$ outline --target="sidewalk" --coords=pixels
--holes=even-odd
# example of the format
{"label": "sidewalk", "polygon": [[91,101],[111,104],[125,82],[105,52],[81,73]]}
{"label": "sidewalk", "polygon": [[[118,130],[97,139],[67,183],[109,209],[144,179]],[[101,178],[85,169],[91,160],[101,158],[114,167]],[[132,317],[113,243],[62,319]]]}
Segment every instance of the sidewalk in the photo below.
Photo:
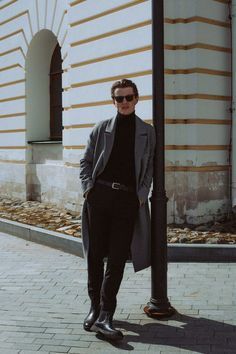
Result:
{"label": "sidewalk", "polygon": [[118,305],[115,315],[115,326],[123,330],[125,337],[122,342],[115,344],[101,340],[93,333],[85,332],[82,327],[83,320],[89,308],[86,280],[86,265],[84,260],[80,257],[2,233],[0,233],[0,354],[63,353],[124,353],[128,352],[137,353],[204,353],[236,353],[236,263],[170,263],[168,273],[168,293],[171,303],[180,313],[167,320],[158,321],[147,317],[143,312],[143,307],[150,299],[150,268],[135,274],[131,264],[127,264],[122,284],[118,298]]}

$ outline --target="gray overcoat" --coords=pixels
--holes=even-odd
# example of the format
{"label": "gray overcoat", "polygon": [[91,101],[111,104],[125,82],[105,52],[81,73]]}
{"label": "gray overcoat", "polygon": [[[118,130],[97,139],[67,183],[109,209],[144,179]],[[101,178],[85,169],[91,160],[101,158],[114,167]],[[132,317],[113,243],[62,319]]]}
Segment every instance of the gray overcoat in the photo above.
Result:
{"label": "gray overcoat", "polygon": [[[144,202],[139,209],[134,231],[131,247],[131,255],[135,273],[136,272],[150,266],[151,260],[151,236],[150,215],[148,201],[148,196],[152,180],[153,168],[153,160],[155,144],[155,132],[152,126],[144,122],[137,116],[135,116],[135,169],[137,192],[138,198]],[[104,169],[108,161],[113,146],[116,124],[116,117],[99,122],[91,132],[85,152],[84,156],[80,162],[80,175],[83,194],[84,194],[93,187],[96,178]],[[87,206],[87,202],[85,198],[82,211],[82,237],[84,256],[88,255],[89,240]],[[125,145],[125,142],[120,143]]]}

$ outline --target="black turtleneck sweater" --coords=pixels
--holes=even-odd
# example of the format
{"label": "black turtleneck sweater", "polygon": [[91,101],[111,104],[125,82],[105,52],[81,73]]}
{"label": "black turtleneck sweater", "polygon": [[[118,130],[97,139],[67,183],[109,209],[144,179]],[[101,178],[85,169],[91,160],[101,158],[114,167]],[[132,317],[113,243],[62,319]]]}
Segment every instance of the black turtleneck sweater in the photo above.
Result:
{"label": "black turtleneck sweater", "polygon": [[135,111],[129,115],[123,115],[118,112],[116,119],[116,128],[113,147],[107,164],[103,172],[99,175],[99,179],[105,180],[111,182],[117,182],[131,187],[135,189],[136,184],[135,171],[135,159],[134,155],[135,141]]}

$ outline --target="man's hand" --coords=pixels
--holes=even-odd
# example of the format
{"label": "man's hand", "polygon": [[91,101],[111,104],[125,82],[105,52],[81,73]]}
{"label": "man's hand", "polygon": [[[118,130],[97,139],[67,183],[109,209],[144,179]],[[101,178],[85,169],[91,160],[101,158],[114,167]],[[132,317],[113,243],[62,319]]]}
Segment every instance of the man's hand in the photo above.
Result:
{"label": "man's hand", "polygon": [[91,190],[89,190],[85,192],[84,197],[87,201],[87,199],[88,195],[90,191]]}

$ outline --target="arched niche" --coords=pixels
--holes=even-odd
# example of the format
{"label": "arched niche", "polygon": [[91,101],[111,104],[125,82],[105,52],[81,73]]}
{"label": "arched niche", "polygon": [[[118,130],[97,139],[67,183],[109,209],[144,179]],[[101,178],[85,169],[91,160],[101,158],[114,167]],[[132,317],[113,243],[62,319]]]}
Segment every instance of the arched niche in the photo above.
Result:
{"label": "arched niche", "polygon": [[28,142],[50,140],[50,66],[53,53],[58,43],[56,36],[50,31],[46,29],[43,29],[34,36],[29,46],[26,58],[26,67],[25,65],[26,74],[26,138]]}

